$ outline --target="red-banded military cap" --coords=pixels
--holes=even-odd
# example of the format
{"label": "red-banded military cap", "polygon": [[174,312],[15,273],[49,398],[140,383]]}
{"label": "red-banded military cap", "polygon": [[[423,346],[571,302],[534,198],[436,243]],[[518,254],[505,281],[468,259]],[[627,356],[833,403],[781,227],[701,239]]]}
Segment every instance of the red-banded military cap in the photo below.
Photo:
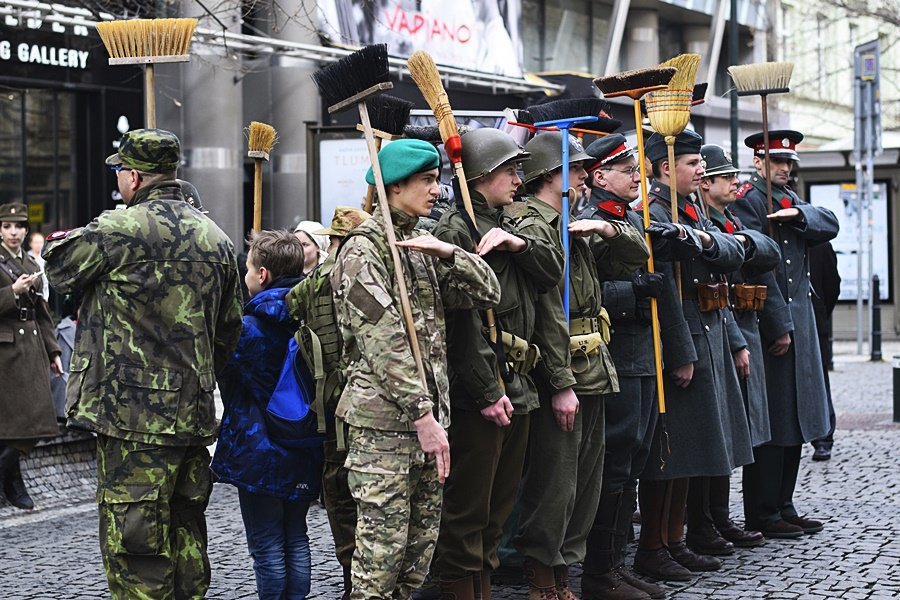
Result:
{"label": "red-banded military cap", "polygon": [[594,160],[590,164],[586,166],[586,170],[589,172],[598,168],[620,161],[633,155],[637,150],[628,146],[625,136],[621,134],[609,134],[593,141],[585,150]]}
{"label": "red-banded military cap", "polygon": [[[799,156],[796,150],[796,145],[800,143],[804,137],[800,132],[792,130],[770,130],[768,135],[769,137],[769,154],[773,157],[783,158],[799,162]],[[763,133],[760,132],[749,136],[744,141],[745,145],[753,150],[755,156],[763,157],[765,155],[764,138]]]}

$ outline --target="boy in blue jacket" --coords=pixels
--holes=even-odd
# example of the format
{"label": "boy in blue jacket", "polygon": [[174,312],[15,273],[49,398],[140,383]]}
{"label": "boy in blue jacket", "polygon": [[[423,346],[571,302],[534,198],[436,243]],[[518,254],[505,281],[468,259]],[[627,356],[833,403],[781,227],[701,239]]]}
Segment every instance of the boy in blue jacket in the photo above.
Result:
{"label": "boy in blue jacket", "polygon": [[261,599],[303,599],[309,594],[311,564],[306,518],[309,505],[319,494],[323,460],[322,448],[285,448],[271,441],[266,431],[264,411],[279,378],[288,342],[297,328],[285,302],[285,294],[303,278],[304,250],[299,240],[288,231],[261,231],[251,242],[247,257],[245,281],[251,297],[244,309],[242,334],[235,353],[219,378],[224,408],[217,446],[211,467],[219,481],[238,486],[240,505],[250,553],[253,558],[258,594]]}

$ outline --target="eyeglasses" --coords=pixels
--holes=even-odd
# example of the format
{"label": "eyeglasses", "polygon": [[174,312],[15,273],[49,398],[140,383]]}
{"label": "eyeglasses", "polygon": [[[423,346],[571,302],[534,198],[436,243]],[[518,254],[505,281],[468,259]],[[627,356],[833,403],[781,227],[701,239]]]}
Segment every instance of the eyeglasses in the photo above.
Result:
{"label": "eyeglasses", "polygon": [[640,169],[638,165],[625,169],[619,169],[611,167],[604,167],[600,169],[609,171],[610,170],[619,172],[629,177],[633,177],[635,174],[640,172]]}
{"label": "eyeglasses", "polygon": [[126,171],[130,171],[134,169],[126,167],[125,167],[121,165],[113,165],[109,167],[112,171],[118,174],[121,171],[125,170]]}

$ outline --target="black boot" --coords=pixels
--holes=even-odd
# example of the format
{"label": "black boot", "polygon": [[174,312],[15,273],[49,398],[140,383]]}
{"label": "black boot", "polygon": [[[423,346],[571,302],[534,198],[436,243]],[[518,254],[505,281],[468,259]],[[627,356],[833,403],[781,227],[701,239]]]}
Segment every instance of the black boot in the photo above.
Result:
{"label": "black boot", "polygon": [[686,539],[687,546],[696,553],[717,556],[734,554],[734,544],[722,538],[714,526],[711,514],[710,477],[694,477],[690,479],[687,506],[687,521],[688,525]]}
{"label": "black boot", "polygon": [[626,566],[625,558],[629,541],[629,533],[633,533],[632,520],[637,500],[637,488],[626,486],[623,492],[621,508],[617,517],[616,531],[614,539],[615,553],[615,571],[618,575],[627,585],[644,593],[653,599],[664,598],[666,594],[665,589],[658,585],[640,579],[632,573],[630,567]]}
{"label": "black boot", "polygon": [[749,531],[742,528],[730,518],[729,504],[730,492],[730,477],[726,476],[709,477],[709,513],[717,530],[724,539],[730,542],[736,547],[755,547],[763,544],[765,540],[764,536],[758,531]]}
{"label": "black boot", "polygon": [[18,508],[31,511],[34,507],[34,503],[27,491],[21,474],[18,458],[12,466],[5,471],[3,481],[3,492],[9,502]]}
{"label": "black boot", "polygon": [[352,591],[352,587],[351,566],[342,566],[343,574],[343,593],[340,600],[349,600]]}

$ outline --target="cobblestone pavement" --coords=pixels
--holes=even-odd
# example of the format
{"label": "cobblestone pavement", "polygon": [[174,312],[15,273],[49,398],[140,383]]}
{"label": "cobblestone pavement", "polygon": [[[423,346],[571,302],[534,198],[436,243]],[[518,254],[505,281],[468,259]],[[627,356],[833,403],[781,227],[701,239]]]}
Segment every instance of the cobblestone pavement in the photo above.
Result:
{"label": "cobblestone pavement", "polygon": [[[900,426],[891,423],[892,387],[890,362],[872,363],[851,354],[856,346],[844,343],[837,345],[832,383],[838,419],[834,457],[830,462],[812,463],[808,446],[804,451],[796,502],[802,512],[827,519],[826,531],[794,541],[770,541],[762,548],[743,550],[726,559],[723,570],[701,576],[689,584],[670,588],[669,599],[732,598],[812,599],[821,598],[899,598],[900,592],[900,470],[897,465]],[[7,599],[56,599],[105,598],[107,593],[98,550],[96,510],[88,486],[81,486],[65,501],[37,496],[39,510],[27,513],[0,505],[0,597]],[[213,565],[211,599],[256,598],[253,576],[234,488],[217,485],[208,512],[211,560]],[[310,535],[313,552],[313,598],[340,598],[341,571],[334,559],[324,510],[314,505],[309,514]],[[525,598],[526,588],[514,579],[495,581],[494,599]],[[740,516],[739,475],[733,478],[732,509]],[[886,344],[885,357],[900,352],[900,345]],[[579,579],[573,581],[577,593]]]}

